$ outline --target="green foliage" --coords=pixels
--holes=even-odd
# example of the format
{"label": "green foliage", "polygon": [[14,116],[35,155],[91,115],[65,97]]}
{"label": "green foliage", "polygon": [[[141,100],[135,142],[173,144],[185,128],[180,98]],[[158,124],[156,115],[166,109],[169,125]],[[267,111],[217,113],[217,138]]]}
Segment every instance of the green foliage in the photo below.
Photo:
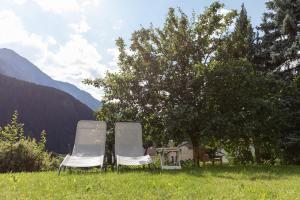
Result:
{"label": "green foliage", "polygon": [[41,150],[45,150],[46,142],[46,132],[44,129],[41,133],[40,137],[40,141],[39,145],[41,149]]}
{"label": "green foliage", "polygon": [[11,123],[2,128],[0,126],[0,138],[3,142],[7,142],[8,144],[12,145],[18,141],[19,140],[24,138],[23,124],[19,123],[18,122],[18,113],[16,110],[12,116]]}
{"label": "green foliage", "polygon": [[0,128],[0,172],[9,172],[32,171],[49,170],[54,168],[58,166],[57,160],[51,156],[51,154],[45,151],[46,137],[46,132],[42,131],[41,135],[41,139],[39,143],[34,139],[24,137],[23,124],[18,123],[18,114],[16,110],[12,117],[11,123],[6,125],[2,128]]}
{"label": "green foliage", "polygon": [[279,113],[278,107],[279,105],[278,99],[281,88],[280,83],[271,76],[266,76],[262,73],[255,71],[252,66],[244,62],[231,62],[222,64],[217,63],[211,66],[211,68],[205,72],[206,85],[203,91],[203,101],[205,104],[204,114],[205,118],[205,127],[204,132],[207,137],[213,136],[221,141],[228,152],[239,160],[248,162],[253,160],[250,153],[249,146],[254,144],[256,151],[256,161],[259,162],[264,159],[270,159],[262,157],[260,149],[266,144],[270,144],[266,149],[268,154],[272,154],[273,150],[278,148],[277,143],[280,138],[280,125],[278,117]]}
{"label": "green foliage", "polygon": [[[298,141],[298,119],[299,111],[297,78],[291,84],[272,71],[284,63],[293,61],[299,57],[299,41],[299,27],[294,25],[299,23],[299,1],[288,1],[274,0],[267,3],[269,11],[259,29],[264,33],[255,43],[255,35],[244,4],[239,13],[233,10],[224,15],[220,12],[224,5],[218,2],[214,2],[201,14],[194,13],[190,20],[183,11],[170,8],[162,28],[155,28],[151,25],[148,29],[143,27],[133,33],[131,39],[131,43],[128,48],[123,39],[119,38],[116,43],[119,49],[119,63],[120,71],[116,73],[107,73],[104,79],[86,80],[85,83],[104,88],[103,108],[98,114],[98,119],[108,121],[110,129],[109,139],[109,149],[113,147],[113,122],[125,120],[142,121],[145,141],[153,141],[158,146],[164,145],[169,139],[173,139],[178,143],[184,140],[190,140],[193,144],[195,164],[197,163],[199,146],[222,147],[233,157],[235,162],[242,163],[256,162],[261,163],[275,163],[279,159],[284,162],[295,163],[298,158],[291,151],[298,148],[298,142],[293,143],[289,140]],[[250,151],[250,146],[255,149],[255,156]],[[297,73],[293,73],[289,80],[293,80]],[[230,30],[235,19],[234,30]],[[293,140],[296,132],[297,140]]]}
{"label": "green foliage", "polygon": [[6,172],[37,171],[42,171],[54,169],[58,166],[55,160],[56,159],[51,158],[51,154],[48,153],[42,150],[37,142],[33,139],[24,139],[26,140],[21,140],[17,142],[11,147],[8,146],[4,143],[0,143],[0,172]]}
{"label": "green foliage", "polygon": [[258,29],[264,33],[258,38],[257,51],[255,62],[256,63],[264,67],[258,67],[258,69],[264,69],[264,72],[276,74],[278,75],[278,79],[283,81],[284,85],[279,98],[280,104],[280,111],[277,116],[277,120],[280,125],[281,134],[281,138],[277,145],[281,147],[282,155],[282,160],[287,163],[300,163],[300,159],[297,153],[300,145],[299,140],[299,116],[299,86],[297,86],[297,81],[299,77],[300,28],[298,24],[300,23],[300,1],[292,0],[288,0],[284,1],[280,0],[271,0],[266,3],[268,11],[264,14],[263,21]]}
{"label": "green foliage", "polygon": [[118,120],[128,120],[141,121],[144,127],[146,140],[154,140],[156,144],[161,145],[165,142],[167,138],[173,137],[179,141],[185,138],[190,138],[197,149],[198,142],[203,126],[199,126],[201,107],[199,100],[199,88],[203,86],[204,82],[200,85],[195,84],[195,80],[198,80],[197,76],[199,69],[203,69],[214,57],[217,48],[221,43],[236,15],[236,11],[232,11],[226,14],[219,14],[224,5],[215,1],[211,6],[206,9],[203,14],[198,15],[194,14],[191,20],[180,9],[177,17],[175,10],[170,7],[168,15],[162,28],[142,28],[132,34],[130,50],[133,53],[128,53],[124,41],[120,38],[116,42],[120,52],[119,59],[120,72],[116,73],[108,73],[104,79],[86,80],[85,82],[93,85],[97,87],[103,87],[105,94],[103,101],[103,107],[99,115],[111,121]]}
{"label": "green foliage", "polygon": [[237,59],[238,60],[253,61],[254,57],[255,46],[254,41],[255,43],[255,34],[254,32],[249,18],[248,18],[246,9],[243,4],[242,4],[240,13],[236,19],[235,25],[234,26],[234,30],[227,35],[224,39],[221,45],[218,46],[217,54],[216,59],[219,61],[228,62],[228,61]]}
{"label": "green foliage", "polygon": [[294,0],[269,0],[266,4],[268,12],[264,13],[263,20],[259,28],[263,33],[259,39],[258,49],[257,50],[256,63],[263,64],[266,70],[280,70],[280,68],[285,67],[287,72],[286,76],[291,76],[294,72],[299,70],[299,62],[293,69],[289,69],[294,61],[300,58],[299,54],[300,46],[300,25],[299,27],[300,19],[300,1]]}
{"label": "green foliage", "polygon": [[289,86],[283,91],[282,98],[282,109],[284,113],[283,117],[284,123],[282,127],[282,131],[283,135],[282,140],[282,144],[284,156],[283,157],[286,163],[300,163],[300,156],[298,152],[300,151],[300,122],[299,124],[300,118],[300,75],[296,76]]}

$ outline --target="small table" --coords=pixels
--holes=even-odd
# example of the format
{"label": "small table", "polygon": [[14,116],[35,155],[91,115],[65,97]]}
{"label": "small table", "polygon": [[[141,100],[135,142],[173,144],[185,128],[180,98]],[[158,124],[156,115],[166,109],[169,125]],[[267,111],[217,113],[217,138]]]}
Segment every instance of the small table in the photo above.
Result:
{"label": "small table", "polygon": [[[181,152],[181,150],[175,147],[170,147],[166,148],[157,148],[157,151],[159,154],[160,155],[161,169],[168,169],[166,170],[173,169],[181,169],[181,163],[180,165],[179,155]],[[168,161],[168,155],[171,153],[175,153],[175,154],[174,158],[172,155],[172,161],[168,163],[165,161]]]}

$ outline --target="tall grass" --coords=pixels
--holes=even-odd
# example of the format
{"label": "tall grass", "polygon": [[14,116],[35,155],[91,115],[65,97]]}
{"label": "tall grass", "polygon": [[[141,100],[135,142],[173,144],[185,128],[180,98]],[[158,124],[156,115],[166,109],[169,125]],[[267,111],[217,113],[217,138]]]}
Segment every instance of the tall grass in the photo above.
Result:
{"label": "tall grass", "polygon": [[153,171],[144,169],[136,170],[128,170],[124,169],[120,174],[110,171],[100,173],[97,169],[85,171],[79,170],[65,171],[58,177],[56,172],[24,173],[14,173],[0,174],[0,199],[106,199],[286,199],[291,200],[300,199],[300,166],[207,166],[200,168],[191,168],[178,171]]}

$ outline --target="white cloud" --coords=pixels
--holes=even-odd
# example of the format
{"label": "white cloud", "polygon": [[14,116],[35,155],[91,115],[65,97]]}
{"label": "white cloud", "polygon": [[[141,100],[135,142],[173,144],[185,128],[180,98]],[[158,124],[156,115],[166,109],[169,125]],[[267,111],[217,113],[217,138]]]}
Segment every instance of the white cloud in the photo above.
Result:
{"label": "white cloud", "polygon": [[124,20],[120,19],[116,20],[118,21],[115,21],[112,28],[114,29],[112,30],[121,30],[124,24]]}
{"label": "white cloud", "polygon": [[50,11],[55,13],[70,12],[78,11],[80,10],[80,6],[77,1],[77,0],[40,0],[34,0],[42,9],[46,11]]}
{"label": "white cloud", "polygon": [[17,42],[26,37],[27,37],[27,33],[26,33],[20,20],[15,14],[14,12],[7,10],[0,12],[0,25],[1,29],[0,34],[0,43],[4,43],[6,42],[8,43],[13,42]]}
{"label": "white cloud", "polygon": [[55,40],[56,39],[51,36],[48,36],[47,41],[48,44],[51,45],[56,45],[57,43],[57,41]]}
{"label": "white cloud", "polygon": [[43,10],[60,14],[66,12],[77,12],[82,11],[87,7],[97,6],[100,4],[100,0],[32,0],[40,6]]}
{"label": "white cloud", "polygon": [[[103,66],[99,64],[102,58],[95,47],[86,40],[82,35],[78,34],[74,34],[70,36],[69,41],[64,44],[60,46],[58,52],[52,53],[49,57],[51,62],[56,64],[67,70],[76,74],[81,74],[85,77],[90,77],[99,76],[102,72]],[[65,73],[63,73],[62,76],[65,76]],[[59,68],[61,67],[56,67]]]}
{"label": "white cloud", "polygon": [[100,5],[101,0],[3,0],[1,1],[5,1],[13,3],[17,5],[23,5],[26,3],[33,2],[35,3],[45,11],[50,12],[56,13],[57,14],[61,14],[67,12],[78,12],[83,11],[87,8],[92,7],[96,7]]}
{"label": "white cloud", "polygon": [[[0,11],[0,25],[1,29],[0,34],[0,47],[6,47],[15,50],[23,56],[27,58],[36,65],[43,71],[55,79],[71,83],[75,85],[81,89],[91,93],[96,98],[101,99],[102,94],[100,90],[91,86],[84,85],[82,82],[85,78],[94,78],[104,76],[105,72],[110,69],[100,63],[102,57],[99,53],[94,45],[81,35],[79,33],[71,34],[67,42],[60,44],[51,36],[43,36],[30,32],[26,30],[20,18],[12,11],[7,10],[5,11]],[[50,47],[55,46],[55,49]]]}
{"label": "white cloud", "polygon": [[28,1],[26,0],[11,0],[12,2],[18,5],[22,5]]}
{"label": "white cloud", "polygon": [[75,24],[73,23],[69,25],[76,33],[84,33],[90,30],[90,26],[88,25],[85,17],[82,17],[79,23]]}
{"label": "white cloud", "polygon": [[218,11],[218,14],[226,15],[227,14],[233,10],[222,8]]}
{"label": "white cloud", "polygon": [[118,71],[118,66],[117,62],[118,64],[119,50],[116,48],[109,48],[108,50],[107,48],[107,52],[111,57],[112,55],[112,59],[108,64],[111,72],[112,71]]}
{"label": "white cloud", "polygon": [[60,46],[57,52],[49,52],[42,58],[37,61],[37,65],[42,67],[42,70],[48,74],[55,79],[68,82],[73,84],[80,88],[85,90],[89,92],[94,96],[99,99],[101,95],[98,90],[83,84],[82,81],[87,78],[103,77],[108,68],[104,65],[100,63],[102,56],[98,52],[94,45],[88,42],[82,35],[78,34],[74,34],[70,36],[69,41],[64,44]]}
{"label": "white cloud", "polygon": [[44,38],[39,35],[26,31],[22,23],[21,19],[17,16],[16,16],[14,12],[9,10],[3,10],[5,11],[0,11],[0,25],[1,29],[0,34],[0,44],[5,45],[18,44],[24,46],[24,48],[30,47],[34,49],[38,49],[42,52],[44,52],[48,49],[49,42],[53,43],[53,39],[52,42],[49,36],[48,38],[49,40],[50,41],[44,40]]}

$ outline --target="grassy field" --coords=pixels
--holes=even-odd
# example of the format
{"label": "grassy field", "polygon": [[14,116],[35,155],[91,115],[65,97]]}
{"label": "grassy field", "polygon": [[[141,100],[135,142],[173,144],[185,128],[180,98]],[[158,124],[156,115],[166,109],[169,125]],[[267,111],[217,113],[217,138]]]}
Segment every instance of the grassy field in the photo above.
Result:
{"label": "grassy field", "polygon": [[96,171],[67,171],[58,176],[56,172],[24,173],[16,173],[0,174],[0,199],[88,199],[244,199],[282,199],[293,200],[300,199],[300,166],[208,166],[197,169],[186,169],[179,171],[170,171],[126,170],[119,174],[112,172],[100,173]]}

